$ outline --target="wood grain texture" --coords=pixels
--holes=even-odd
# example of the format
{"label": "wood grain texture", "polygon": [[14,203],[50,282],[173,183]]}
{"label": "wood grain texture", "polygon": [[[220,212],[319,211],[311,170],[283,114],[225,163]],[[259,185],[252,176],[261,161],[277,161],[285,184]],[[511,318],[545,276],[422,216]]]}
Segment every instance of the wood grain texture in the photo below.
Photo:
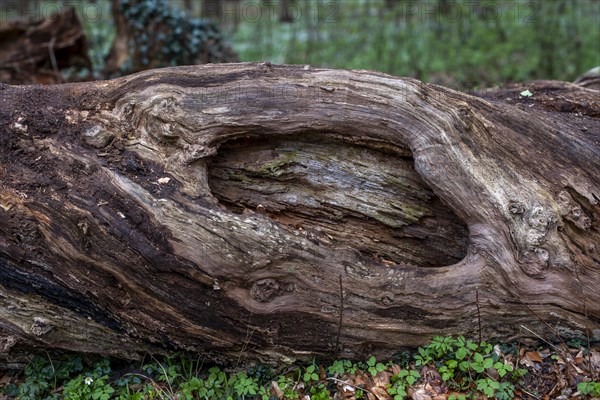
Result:
{"label": "wood grain texture", "polygon": [[[553,335],[531,310],[566,337],[586,335],[600,340],[600,129],[598,92],[572,84],[541,82],[532,84],[534,99],[521,99],[510,90],[484,99],[412,80],[366,71],[346,71],[252,63],[182,67],[148,71],[110,81],[47,87],[0,87],[0,351],[5,357],[28,346],[106,353],[132,358],[147,352],[183,350],[207,353],[215,357],[272,360],[311,357],[316,354],[352,357],[422,344],[433,335],[477,335],[476,288],[479,292],[484,336],[504,339],[528,334],[521,325],[547,336]],[[340,311],[339,276],[344,292],[340,349],[336,349]],[[562,111],[559,101],[572,107]]]}

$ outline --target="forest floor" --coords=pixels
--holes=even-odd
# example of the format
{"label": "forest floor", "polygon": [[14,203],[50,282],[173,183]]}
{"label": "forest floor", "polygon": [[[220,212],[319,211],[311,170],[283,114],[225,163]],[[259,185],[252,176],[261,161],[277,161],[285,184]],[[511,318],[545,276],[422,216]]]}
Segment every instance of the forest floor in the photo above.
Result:
{"label": "forest floor", "polygon": [[0,399],[45,399],[140,400],[144,399],[277,400],[402,400],[523,399],[563,400],[600,398],[600,343],[591,344],[584,340],[559,341],[555,344],[542,339],[537,346],[523,346],[517,342],[508,344],[477,343],[463,338],[435,337],[430,343],[414,352],[400,352],[386,362],[379,362],[374,357],[362,362],[340,360],[324,364],[316,360],[307,364],[270,366],[252,364],[242,367],[243,361],[226,367],[212,365],[205,357],[194,357],[180,354],[158,358],[149,356],[144,360],[134,362],[77,354],[46,353],[32,357],[28,364],[20,367],[0,369]]}

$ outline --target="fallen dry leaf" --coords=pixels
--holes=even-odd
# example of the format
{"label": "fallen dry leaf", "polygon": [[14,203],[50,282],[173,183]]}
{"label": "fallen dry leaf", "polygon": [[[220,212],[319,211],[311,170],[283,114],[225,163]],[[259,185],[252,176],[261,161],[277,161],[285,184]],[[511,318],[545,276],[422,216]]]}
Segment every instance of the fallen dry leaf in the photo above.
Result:
{"label": "fallen dry leaf", "polygon": [[360,386],[362,385],[363,387],[372,386],[370,383],[371,381],[369,377],[364,373],[362,371],[358,371],[356,375],[354,377],[354,386]]}
{"label": "fallen dry leaf", "polygon": [[417,390],[411,394],[411,398],[414,400],[432,400],[432,397],[426,393],[427,392],[421,390]]}
{"label": "fallen dry leaf", "polygon": [[422,384],[420,385],[414,386],[408,389],[408,393],[413,400],[432,400],[432,397],[437,395],[429,384]]}
{"label": "fallen dry leaf", "polygon": [[541,362],[543,361],[542,358],[538,352],[534,351],[530,352],[527,352],[525,356],[525,358],[528,358],[533,361],[542,363]]}
{"label": "fallen dry leaf", "polygon": [[356,391],[356,388],[351,385],[348,381],[339,381],[337,385],[338,389],[338,393],[342,394],[344,398],[349,398],[354,396]]}
{"label": "fallen dry leaf", "polygon": [[578,364],[582,363],[584,360],[583,351],[580,350],[576,356],[575,357],[574,361]]}
{"label": "fallen dry leaf", "polygon": [[386,389],[382,387],[377,387],[377,386],[370,389],[371,393],[375,396],[377,400],[392,400],[392,397],[388,394]]}
{"label": "fallen dry leaf", "polygon": [[376,387],[384,387],[388,384],[390,383],[390,378],[391,374],[389,372],[385,371],[379,371],[376,376],[372,378],[373,380],[373,385]]}

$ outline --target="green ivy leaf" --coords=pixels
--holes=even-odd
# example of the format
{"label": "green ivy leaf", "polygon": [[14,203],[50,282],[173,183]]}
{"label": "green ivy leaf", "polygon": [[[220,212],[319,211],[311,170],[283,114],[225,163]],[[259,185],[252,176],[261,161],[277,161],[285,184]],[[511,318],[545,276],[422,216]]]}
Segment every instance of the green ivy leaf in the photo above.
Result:
{"label": "green ivy leaf", "polygon": [[493,364],[493,359],[489,358],[487,358],[483,363],[483,369],[492,368]]}

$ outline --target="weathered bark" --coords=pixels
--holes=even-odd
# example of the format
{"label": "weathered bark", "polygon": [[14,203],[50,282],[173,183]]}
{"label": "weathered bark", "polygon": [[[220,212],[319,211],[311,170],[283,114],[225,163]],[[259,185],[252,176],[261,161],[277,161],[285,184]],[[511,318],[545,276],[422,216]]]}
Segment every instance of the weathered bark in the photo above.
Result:
{"label": "weathered bark", "polygon": [[546,337],[553,335],[541,319],[567,337],[587,333],[600,340],[600,129],[598,92],[569,83],[531,83],[532,99],[518,97],[522,87],[490,93],[488,101],[440,87],[372,72],[331,70],[263,63],[197,66],[148,71],[110,81],[49,87],[0,87],[0,119],[0,323],[4,356],[25,346],[50,347],[134,357],[144,352],[181,349],[235,357],[310,357],[315,354],[354,356],[421,344],[434,334],[478,335],[478,304],[484,337],[506,338],[531,335],[522,325]]}
{"label": "weathered bark", "polygon": [[576,83],[582,86],[592,89],[600,90],[600,65],[588,71],[584,74],[577,78],[575,82]]}

